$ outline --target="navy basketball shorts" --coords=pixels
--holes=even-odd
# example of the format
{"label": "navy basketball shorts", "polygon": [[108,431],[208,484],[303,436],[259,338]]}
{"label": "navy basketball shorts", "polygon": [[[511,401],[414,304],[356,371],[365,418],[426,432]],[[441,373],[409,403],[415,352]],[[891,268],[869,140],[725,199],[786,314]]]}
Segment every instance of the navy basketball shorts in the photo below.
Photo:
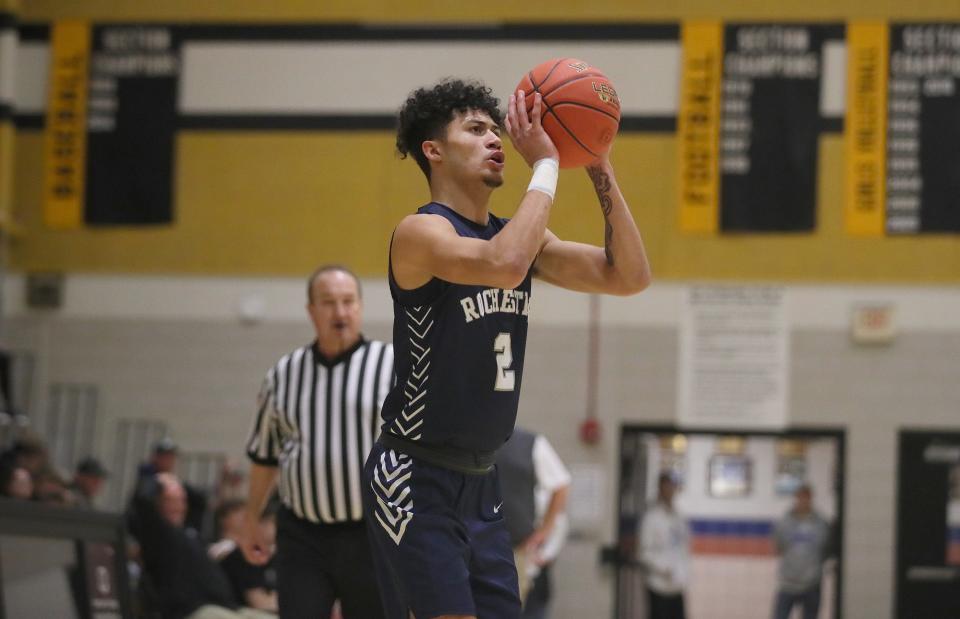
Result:
{"label": "navy basketball shorts", "polygon": [[501,510],[502,503],[496,469],[484,475],[470,475],[439,467],[386,447],[377,442],[365,464],[363,484],[363,505],[386,619],[408,619],[411,610],[416,619],[430,619],[444,615],[473,615],[480,619],[517,619],[521,611],[516,570],[510,541]]}

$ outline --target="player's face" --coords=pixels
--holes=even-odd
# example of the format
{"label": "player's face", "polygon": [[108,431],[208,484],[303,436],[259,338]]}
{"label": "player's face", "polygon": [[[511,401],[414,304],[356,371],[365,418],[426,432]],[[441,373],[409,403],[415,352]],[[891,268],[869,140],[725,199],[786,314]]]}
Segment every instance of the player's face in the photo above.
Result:
{"label": "player's face", "polygon": [[314,279],[312,301],[307,307],[321,347],[327,349],[344,350],[356,343],[360,336],[361,318],[361,301],[356,281],[348,274],[341,271],[328,271]]}
{"label": "player's face", "polygon": [[463,113],[458,113],[448,125],[446,134],[444,160],[454,174],[465,180],[479,177],[486,186],[494,188],[502,185],[505,158],[500,135],[500,128],[486,112],[474,110]]}

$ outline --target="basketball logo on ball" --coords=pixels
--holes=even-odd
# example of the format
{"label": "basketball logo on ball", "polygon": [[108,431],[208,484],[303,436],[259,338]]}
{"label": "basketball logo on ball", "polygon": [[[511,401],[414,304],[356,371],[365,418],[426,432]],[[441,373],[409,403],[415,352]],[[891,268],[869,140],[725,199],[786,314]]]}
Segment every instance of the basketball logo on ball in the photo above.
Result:
{"label": "basketball logo on ball", "polygon": [[532,109],[535,93],[540,92],[542,99],[542,125],[556,146],[560,156],[560,167],[567,168],[584,166],[594,161],[608,151],[618,130],[621,115],[620,100],[616,90],[610,80],[598,69],[581,60],[573,58],[558,58],[543,63],[530,70],[521,80],[516,90],[524,90],[528,114]]}
{"label": "basketball logo on ball", "polygon": [[592,82],[592,86],[601,101],[614,106],[619,110],[620,105],[619,98],[615,90],[607,83]]}

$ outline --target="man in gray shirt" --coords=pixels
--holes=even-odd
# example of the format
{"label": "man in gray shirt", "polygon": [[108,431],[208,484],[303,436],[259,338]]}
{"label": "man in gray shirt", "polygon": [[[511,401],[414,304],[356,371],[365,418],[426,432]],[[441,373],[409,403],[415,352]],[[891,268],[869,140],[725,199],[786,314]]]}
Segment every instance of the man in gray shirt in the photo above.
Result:
{"label": "man in gray shirt", "polygon": [[774,611],[774,619],[787,619],[795,605],[801,605],[803,619],[816,619],[820,609],[822,566],[829,555],[831,542],[831,528],[829,523],[812,508],[812,491],[809,485],[803,485],[796,490],[794,508],[775,526],[774,535],[776,549],[781,558],[779,576],[779,588]]}

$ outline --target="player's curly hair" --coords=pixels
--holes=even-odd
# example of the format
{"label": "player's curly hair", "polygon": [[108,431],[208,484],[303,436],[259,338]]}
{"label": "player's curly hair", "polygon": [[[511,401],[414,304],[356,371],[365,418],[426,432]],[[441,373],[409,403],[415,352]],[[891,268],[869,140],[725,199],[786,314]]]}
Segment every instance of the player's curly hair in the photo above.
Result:
{"label": "player's curly hair", "polygon": [[494,122],[501,126],[503,121],[498,99],[492,95],[491,89],[480,82],[448,78],[430,87],[419,88],[410,94],[399,111],[396,146],[401,158],[411,155],[430,181],[430,167],[421,147],[424,141],[442,138],[446,126],[453,118],[455,114],[475,110],[486,112]]}

